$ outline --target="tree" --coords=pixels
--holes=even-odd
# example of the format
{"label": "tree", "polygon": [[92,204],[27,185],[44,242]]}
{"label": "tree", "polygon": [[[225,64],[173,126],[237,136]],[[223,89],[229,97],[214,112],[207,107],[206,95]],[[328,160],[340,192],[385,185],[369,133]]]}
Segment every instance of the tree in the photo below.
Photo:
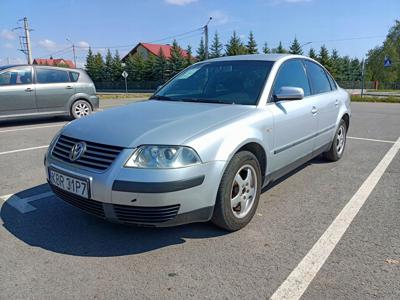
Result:
{"label": "tree", "polygon": [[314,49],[314,48],[311,47],[308,54],[309,57],[316,60],[317,59],[317,55]]}
{"label": "tree", "polygon": [[267,42],[265,42],[262,50],[263,52],[263,53],[267,54],[271,53],[271,51],[268,46]]}
{"label": "tree", "polygon": [[89,47],[87,56],[86,57],[86,61],[85,68],[89,76],[94,80],[95,72],[94,54],[93,53],[90,47]]}
{"label": "tree", "polygon": [[295,37],[289,49],[289,53],[293,54],[302,55],[303,53],[301,46],[296,37]]}
{"label": "tree", "polygon": [[171,54],[169,60],[171,72],[171,76],[173,76],[185,68],[185,60],[182,54],[182,50],[178,44],[176,40],[174,40],[172,46],[171,50]]}
{"label": "tree", "polygon": [[221,57],[222,55],[223,45],[220,41],[219,36],[217,32],[215,32],[212,43],[210,47],[210,58],[214,58]]}
{"label": "tree", "polygon": [[330,71],[333,77],[339,80],[340,76],[340,72],[341,66],[340,67],[341,62],[340,57],[337,50],[333,48],[330,59],[330,64],[331,68]]}
{"label": "tree", "polygon": [[107,49],[106,58],[105,56],[104,70],[103,77],[104,81],[108,81],[109,82],[113,81],[113,75],[112,70],[113,58],[110,49]]}
{"label": "tree", "polygon": [[163,52],[161,46],[157,56],[154,64],[154,68],[155,80],[159,80],[164,81],[169,77],[168,68],[168,61],[165,56]]}
{"label": "tree", "polygon": [[197,53],[197,57],[199,61],[202,61],[206,59],[206,54],[204,42],[203,37],[202,37],[200,41],[199,47],[198,47],[196,51]]}
{"label": "tree", "polygon": [[256,54],[258,53],[257,44],[256,42],[252,31],[250,31],[248,41],[246,47],[248,55],[249,54]]}
{"label": "tree", "polygon": [[330,70],[330,61],[329,52],[325,45],[322,45],[320,49],[319,54],[317,58],[317,59],[323,66],[329,70]]}
{"label": "tree", "polygon": [[111,68],[112,72],[112,80],[114,81],[118,81],[122,79],[122,75],[121,75],[124,69],[121,63],[121,59],[118,50],[116,50],[114,56],[112,60],[112,64]]}
{"label": "tree", "polygon": [[92,79],[95,82],[99,82],[103,80],[104,68],[104,62],[102,56],[99,52],[96,54],[94,56],[90,48],[89,49],[86,61],[86,69],[89,75]]}
{"label": "tree", "polygon": [[226,43],[226,49],[225,51],[227,56],[232,56],[236,55],[245,54],[247,53],[247,49],[246,48],[243,44],[239,36],[238,37],[235,30],[228,43],[227,45]]}
{"label": "tree", "polygon": [[278,46],[275,50],[274,52],[277,53],[288,53],[288,51],[282,46],[282,42],[280,41]]}
{"label": "tree", "polygon": [[194,59],[192,53],[192,48],[189,44],[186,50],[187,56],[185,58],[185,67],[189,66],[194,63]]}

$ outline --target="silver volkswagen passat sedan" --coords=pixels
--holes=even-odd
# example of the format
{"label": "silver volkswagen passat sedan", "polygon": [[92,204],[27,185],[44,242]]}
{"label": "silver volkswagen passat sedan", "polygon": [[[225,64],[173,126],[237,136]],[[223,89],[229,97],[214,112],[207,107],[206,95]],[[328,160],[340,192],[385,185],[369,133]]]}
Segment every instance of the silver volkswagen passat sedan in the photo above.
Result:
{"label": "silver volkswagen passat sedan", "polygon": [[34,65],[9,65],[5,66],[0,66],[0,121],[10,119],[65,115],[75,119],[91,114],[95,110],[99,108],[99,99],[96,93],[95,86],[88,74],[83,70],[48,66]]}
{"label": "silver volkswagen passat sedan", "polygon": [[318,155],[323,154],[328,160],[335,161],[343,156],[350,117],[350,101],[348,93],[340,88],[329,73],[320,64],[309,58],[295,55],[275,55],[249,55],[219,58],[197,63],[184,70],[159,89],[149,100],[109,110],[74,121],[64,127],[54,138],[45,157],[45,165],[49,183],[55,194],[67,202],[96,216],[118,222],[151,226],[168,226],[193,222],[211,221],[217,225],[230,231],[238,230],[250,222],[257,208],[262,187]]}

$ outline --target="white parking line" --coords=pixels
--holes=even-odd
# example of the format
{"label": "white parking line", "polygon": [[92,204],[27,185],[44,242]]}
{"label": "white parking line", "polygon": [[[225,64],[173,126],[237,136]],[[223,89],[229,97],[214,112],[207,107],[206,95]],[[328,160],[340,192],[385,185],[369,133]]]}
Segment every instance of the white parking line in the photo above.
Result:
{"label": "white parking line", "polygon": [[371,141],[376,142],[389,143],[393,144],[397,142],[395,141],[383,140],[377,139],[373,139],[367,138],[355,137],[349,136],[346,138],[360,140]]}
{"label": "white parking line", "polygon": [[271,299],[299,299],[303,294],[336,246],[359,211],[364,204],[378,182],[393,159],[400,149],[400,136],[397,140],[364,182],[328,228],[315,244],[312,248],[271,297]]}
{"label": "white parking line", "polygon": [[55,195],[50,191],[24,198],[20,198],[17,196],[13,194],[8,195],[0,196],[0,201],[5,202],[23,214],[29,212],[36,210],[36,208],[30,204],[30,202],[41,199],[49,197]]}
{"label": "white parking line", "polygon": [[33,147],[21,149],[13,150],[2,152],[0,152],[0,155],[3,155],[15,153],[27,151],[39,149],[46,148],[49,146],[47,145],[43,145],[41,146]]}
{"label": "white parking line", "polygon": [[0,130],[0,133],[4,133],[20,131],[31,130],[47,128],[55,127],[59,127],[64,125],[66,123],[61,123],[63,124],[59,124],[47,125],[41,126],[27,127],[14,129]]}

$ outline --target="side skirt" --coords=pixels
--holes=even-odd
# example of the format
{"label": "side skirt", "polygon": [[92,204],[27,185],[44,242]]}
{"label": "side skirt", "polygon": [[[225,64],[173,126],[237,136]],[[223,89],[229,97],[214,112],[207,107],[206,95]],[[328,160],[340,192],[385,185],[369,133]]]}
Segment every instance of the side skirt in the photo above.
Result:
{"label": "side skirt", "polygon": [[297,168],[314,158],[323,153],[329,150],[331,146],[331,142],[317,149],[303,157],[282,168],[271,173],[265,176],[265,178],[262,187],[266,186],[270,183],[276,180]]}

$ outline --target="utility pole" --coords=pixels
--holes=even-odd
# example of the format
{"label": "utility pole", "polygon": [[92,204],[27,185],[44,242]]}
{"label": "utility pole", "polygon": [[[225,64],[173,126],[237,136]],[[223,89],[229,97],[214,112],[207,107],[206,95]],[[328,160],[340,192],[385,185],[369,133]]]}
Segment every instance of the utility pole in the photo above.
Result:
{"label": "utility pole", "polygon": [[19,36],[19,40],[21,49],[18,49],[26,55],[27,60],[28,64],[32,64],[32,54],[30,38],[30,31],[32,31],[33,30],[29,28],[27,16],[22,19],[18,20],[18,22],[23,21],[25,26],[21,27],[17,27],[12,29],[12,31],[19,30],[23,30],[24,34]]}
{"label": "utility pole", "polygon": [[75,45],[69,38],[65,39],[70,42],[71,43],[72,43],[73,56],[75,68],[76,68],[76,56]]}
{"label": "utility pole", "polygon": [[362,77],[361,92],[361,99],[363,96],[364,92],[365,76],[365,59],[363,59],[362,64]]}
{"label": "utility pole", "polygon": [[28,60],[28,64],[32,64],[32,54],[31,50],[30,35],[30,30],[28,25],[28,21],[27,17],[25,17],[23,18],[24,24],[24,28],[26,43],[27,56]]}
{"label": "utility pole", "polygon": [[208,26],[209,22],[213,19],[212,18],[211,16],[208,21],[204,27],[203,26],[205,37],[205,59],[208,59],[208,43],[209,39],[208,30]]}

